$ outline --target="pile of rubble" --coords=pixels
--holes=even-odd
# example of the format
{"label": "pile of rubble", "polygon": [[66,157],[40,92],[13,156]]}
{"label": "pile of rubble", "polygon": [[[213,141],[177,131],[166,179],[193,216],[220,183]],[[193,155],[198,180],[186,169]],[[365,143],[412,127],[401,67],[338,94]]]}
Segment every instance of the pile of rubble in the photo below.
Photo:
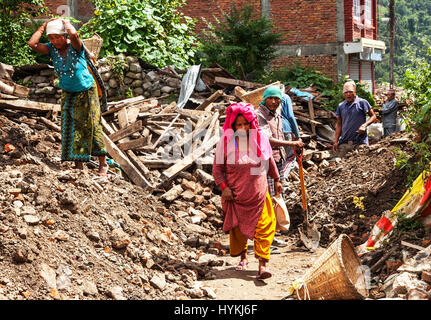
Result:
{"label": "pile of rubble", "polygon": [[[91,167],[81,171],[70,168],[58,158],[60,151],[59,135],[33,114],[3,110],[0,114],[0,237],[0,264],[2,271],[0,279],[0,298],[5,299],[167,299],[215,298],[215,292],[210,288],[202,287],[200,280],[213,278],[212,266],[224,264],[218,257],[227,251],[214,238],[221,220],[221,208],[220,197],[209,192],[213,188],[212,181],[197,181],[196,176],[189,173],[180,174],[175,180],[196,197],[202,195],[199,205],[192,201],[177,201],[172,204],[163,204],[157,197],[126,181],[119,175],[113,174],[102,180]],[[193,214],[200,214],[201,221],[193,221]]]}
{"label": "pile of rubble", "polygon": [[[130,85],[136,97],[114,96],[119,84],[104,60],[100,60],[99,70],[110,91],[108,107],[101,115],[108,152],[111,158],[109,181],[100,179],[87,169],[82,173],[70,168],[59,160],[61,136],[58,104],[25,100],[26,89],[12,81],[13,71],[0,72],[0,77],[9,93],[0,93],[0,169],[1,204],[0,211],[0,265],[9,276],[0,277],[0,295],[8,299],[30,298],[35,299],[105,299],[149,299],[215,298],[212,288],[200,288],[199,280],[213,278],[211,267],[223,264],[219,259],[227,250],[216,239],[223,223],[220,194],[211,175],[214,152],[225,117],[224,112],[227,106],[238,101],[252,102],[256,107],[267,85],[238,80],[218,65],[199,70],[197,78],[190,82],[191,73],[170,68],[146,70],[140,61],[126,56],[128,67],[121,81]],[[305,171],[309,216],[317,225],[322,234],[320,246],[326,247],[342,233],[348,234],[356,246],[365,243],[370,231],[385,210],[390,210],[405,192],[406,172],[395,168],[396,152],[412,152],[407,133],[398,133],[347,154],[343,159],[330,157],[335,125],[335,113],[319,108],[320,93],[311,86],[300,91],[309,94],[308,99],[289,90],[302,139],[306,146],[303,157]],[[388,261],[406,260],[409,255],[399,256],[400,251],[390,251],[394,255],[385,255],[386,248],[364,256],[363,263],[371,268],[376,296],[393,281],[384,296],[395,297],[403,292],[398,286],[405,274],[398,281],[388,270]],[[303,221],[299,180],[296,171],[292,169],[284,195],[291,219],[290,237],[300,243],[297,228]],[[424,245],[417,239],[426,239],[429,234],[415,234],[401,240],[416,246]],[[165,86],[167,79],[173,79],[169,91]],[[179,93],[180,98],[175,101],[168,95]],[[392,247],[401,246],[400,241],[392,241]],[[17,279],[18,285],[12,285],[11,279]]]}

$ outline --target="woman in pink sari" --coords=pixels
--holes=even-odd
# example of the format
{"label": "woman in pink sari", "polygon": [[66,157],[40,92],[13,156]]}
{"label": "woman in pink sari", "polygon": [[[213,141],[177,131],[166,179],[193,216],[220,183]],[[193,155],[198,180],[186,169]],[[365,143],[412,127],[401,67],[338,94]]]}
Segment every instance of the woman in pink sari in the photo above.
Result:
{"label": "woman in pink sari", "polygon": [[237,270],[246,270],[248,264],[247,247],[248,239],[254,240],[254,250],[255,256],[259,261],[258,279],[265,279],[272,276],[266,265],[270,258],[270,248],[275,232],[276,220],[270,196],[268,191],[267,174],[275,180],[277,194],[281,193],[282,188],[278,171],[272,155],[272,150],[268,140],[258,127],[257,120],[253,105],[242,103],[237,103],[229,106],[226,111],[226,119],[223,128],[223,136],[217,146],[213,169],[213,175],[216,183],[222,190],[222,203],[224,218],[223,231],[230,233],[230,255],[234,257],[241,256]]}

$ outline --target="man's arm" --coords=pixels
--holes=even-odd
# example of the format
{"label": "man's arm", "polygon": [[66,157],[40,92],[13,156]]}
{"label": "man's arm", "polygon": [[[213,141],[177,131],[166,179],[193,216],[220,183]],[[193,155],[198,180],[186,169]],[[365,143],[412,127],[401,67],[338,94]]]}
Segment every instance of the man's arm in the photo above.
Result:
{"label": "man's arm", "polygon": [[275,147],[284,146],[282,147],[289,146],[294,147],[301,148],[305,145],[304,144],[301,139],[299,140],[291,141],[276,139],[271,137],[270,139],[269,137],[269,141],[271,145],[271,147]]}
{"label": "man's arm", "polygon": [[376,118],[376,116],[371,107],[367,113],[370,116],[368,120],[363,124],[359,127],[358,132],[359,133],[365,133],[367,127],[374,122],[375,122]]}
{"label": "man's arm", "polygon": [[342,121],[341,117],[337,117],[336,127],[335,131],[335,135],[332,149],[333,149],[334,152],[337,151],[338,147],[338,142],[341,135],[342,127]]}

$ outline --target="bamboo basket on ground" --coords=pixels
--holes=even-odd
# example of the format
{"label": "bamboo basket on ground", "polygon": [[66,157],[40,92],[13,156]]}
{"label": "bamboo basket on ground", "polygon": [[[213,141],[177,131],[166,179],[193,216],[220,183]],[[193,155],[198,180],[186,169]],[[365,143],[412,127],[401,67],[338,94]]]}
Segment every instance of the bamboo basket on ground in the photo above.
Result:
{"label": "bamboo basket on ground", "polygon": [[315,262],[311,268],[306,272],[302,279],[297,280],[297,285],[296,294],[298,299],[302,300],[306,299],[311,300],[361,300],[368,297],[368,292],[367,281],[365,275],[365,270],[362,268],[351,239],[346,234],[341,234],[319,258]]}
{"label": "bamboo basket on ground", "polygon": [[96,32],[91,38],[82,40],[85,46],[93,55],[96,60],[97,60],[102,46],[103,40],[102,36],[101,38]]}
{"label": "bamboo basket on ground", "polygon": [[263,94],[266,89],[270,86],[280,86],[280,82],[279,81],[269,85],[256,89],[241,96],[241,98],[244,102],[252,104],[256,110],[259,106],[259,104],[263,99]]}

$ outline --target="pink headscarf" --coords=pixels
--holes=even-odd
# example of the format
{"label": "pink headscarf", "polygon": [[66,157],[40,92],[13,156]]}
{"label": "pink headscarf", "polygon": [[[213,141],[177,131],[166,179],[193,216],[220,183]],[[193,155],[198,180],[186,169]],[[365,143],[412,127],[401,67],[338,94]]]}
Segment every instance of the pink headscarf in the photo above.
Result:
{"label": "pink headscarf", "polygon": [[232,139],[234,135],[233,125],[236,118],[241,113],[251,125],[251,129],[249,135],[250,146],[257,156],[263,160],[268,160],[272,155],[272,149],[268,139],[266,136],[261,130],[258,125],[257,117],[252,104],[241,102],[230,105],[226,110],[226,117],[223,129],[223,136],[218,145],[217,144],[216,155],[219,160],[224,159],[228,144]]}

